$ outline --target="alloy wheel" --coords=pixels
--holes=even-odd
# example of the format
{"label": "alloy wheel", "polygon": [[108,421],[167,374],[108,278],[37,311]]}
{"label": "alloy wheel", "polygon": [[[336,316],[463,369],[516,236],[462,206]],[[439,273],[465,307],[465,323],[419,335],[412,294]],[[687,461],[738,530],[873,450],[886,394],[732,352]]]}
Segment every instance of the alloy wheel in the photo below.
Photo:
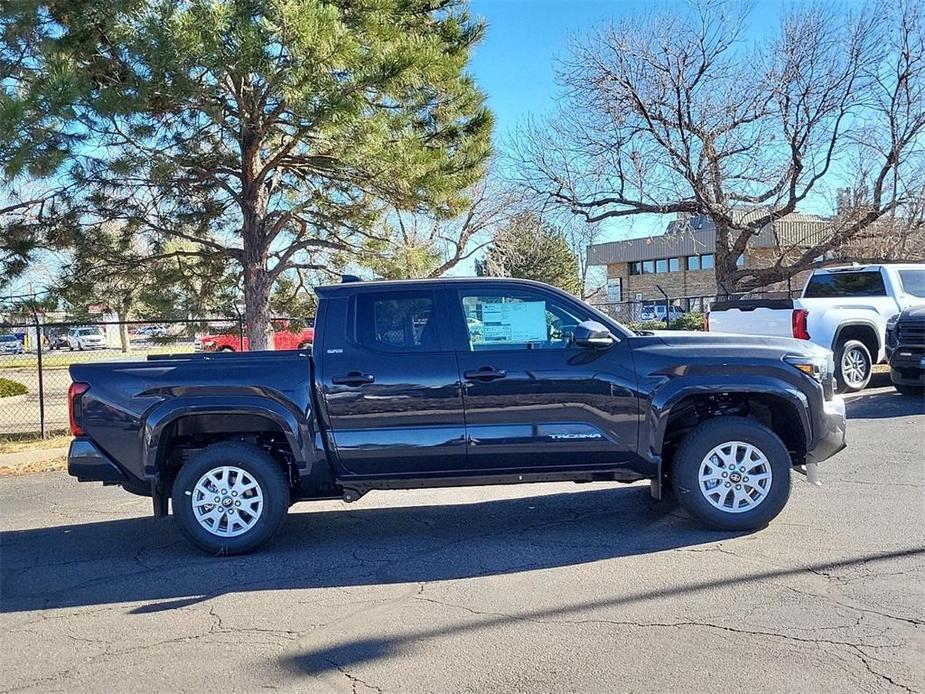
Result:
{"label": "alloy wheel", "polygon": [[739,441],[731,441],[716,446],[704,457],[701,463],[698,476],[701,493],[713,507],[728,513],[741,513],[753,510],[767,498],[772,484],[772,472],[770,463],[764,453],[754,445]]}
{"label": "alloy wheel", "polygon": [[199,524],[208,532],[219,537],[235,537],[247,532],[257,523],[263,511],[264,503],[263,491],[255,478],[243,469],[233,466],[221,466],[212,469],[203,475],[194,487],[191,500],[194,516]]}

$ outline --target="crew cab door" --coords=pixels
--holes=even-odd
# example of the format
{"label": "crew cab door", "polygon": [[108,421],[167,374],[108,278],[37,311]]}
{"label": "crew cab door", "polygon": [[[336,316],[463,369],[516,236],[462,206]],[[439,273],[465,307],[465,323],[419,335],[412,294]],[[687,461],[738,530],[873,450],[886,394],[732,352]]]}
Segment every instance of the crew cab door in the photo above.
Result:
{"label": "crew cab door", "polygon": [[465,470],[466,458],[464,414],[456,360],[447,332],[444,296],[432,289],[392,289],[358,288],[354,294],[331,301],[321,341],[315,350],[325,421],[329,431],[329,449],[333,451],[341,474],[372,477],[413,476]]}
{"label": "crew cab door", "polygon": [[475,473],[573,468],[599,469],[619,465],[633,458],[636,451],[638,416],[635,373],[627,340],[617,341],[607,350],[581,349],[571,343],[571,334],[580,321],[597,319],[581,303],[559,293],[531,287],[475,284],[453,292],[457,352],[466,414],[470,469]]}

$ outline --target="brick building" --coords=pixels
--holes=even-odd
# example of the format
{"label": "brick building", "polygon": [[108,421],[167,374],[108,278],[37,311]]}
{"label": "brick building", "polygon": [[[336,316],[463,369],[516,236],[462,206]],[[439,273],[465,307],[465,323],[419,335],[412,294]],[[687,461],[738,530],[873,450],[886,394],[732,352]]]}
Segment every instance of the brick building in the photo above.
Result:
{"label": "brick building", "polygon": [[[660,236],[595,244],[588,247],[588,264],[607,267],[607,302],[646,302],[650,300],[665,300],[656,285],[660,286],[679,305],[688,310],[704,309],[702,298],[726,293],[716,287],[714,268],[715,229],[710,218],[696,215],[689,219],[672,221]],[[794,213],[766,227],[750,241],[739,263],[745,267],[769,267],[782,255],[794,254],[819,242],[830,227],[830,221],[817,215]],[[763,290],[772,295],[802,288],[809,273],[805,271],[787,281],[770,285]]]}

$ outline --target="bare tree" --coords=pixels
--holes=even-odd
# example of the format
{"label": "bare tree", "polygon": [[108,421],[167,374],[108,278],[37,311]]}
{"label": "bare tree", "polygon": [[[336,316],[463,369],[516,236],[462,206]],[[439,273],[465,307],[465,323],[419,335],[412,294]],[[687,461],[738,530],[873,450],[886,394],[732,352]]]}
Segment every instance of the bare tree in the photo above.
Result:
{"label": "bare tree", "polygon": [[[704,215],[716,229],[716,277],[721,285],[740,290],[765,286],[819,264],[886,215],[910,220],[921,196],[925,129],[925,44],[922,5],[912,0],[895,5],[881,4],[850,16],[819,5],[801,6],[782,18],[776,37],[761,46],[749,47],[743,38],[749,7],[739,3],[701,2],[692,13],[638,17],[607,28],[576,44],[559,73],[566,95],[550,121],[530,124],[514,146],[520,182],[546,204],[593,222],[637,215]],[[862,179],[868,193],[852,214],[833,215],[819,233],[768,268],[737,267],[736,261],[752,237],[818,197],[824,186],[842,183],[848,161],[857,158],[865,162]],[[904,226],[909,231],[922,230],[920,222]]]}
{"label": "bare tree", "polygon": [[376,276],[386,279],[425,278],[442,276],[477,253],[490,243],[498,230],[506,224],[521,206],[517,191],[501,182],[496,176],[488,175],[468,191],[469,203],[461,214],[451,219],[442,219],[434,215],[414,214],[397,210],[383,217],[381,232],[369,240],[361,254],[360,263],[371,269]]}

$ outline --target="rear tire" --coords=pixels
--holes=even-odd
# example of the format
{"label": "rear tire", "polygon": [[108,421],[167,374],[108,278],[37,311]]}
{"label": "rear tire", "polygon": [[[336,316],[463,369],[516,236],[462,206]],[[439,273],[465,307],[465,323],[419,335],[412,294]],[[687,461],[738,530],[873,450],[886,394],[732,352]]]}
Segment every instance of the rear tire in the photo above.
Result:
{"label": "rear tire", "polygon": [[282,524],[290,504],[289,486],[281,464],[260,447],[240,442],[225,442],[215,444],[193,455],[181,469],[174,483],[172,495],[173,514],[182,532],[194,545],[213,555],[234,555],[250,552],[272,537]]}
{"label": "rear tire", "polygon": [[723,416],[703,422],[686,435],[677,450],[673,461],[671,479],[678,501],[690,515],[709,528],[725,531],[745,531],[763,528],[781,512],[789,499],[791,459],[787,449],[779,437],[757,421],[743,417]]}
{"label": "rear tire", "polygon": [[868,385],[872,374],[872,359],[869,351],[863,343],[857,340],[847,340],[836,345],[835,354],[836,384],[838,393],[860,391]]}

